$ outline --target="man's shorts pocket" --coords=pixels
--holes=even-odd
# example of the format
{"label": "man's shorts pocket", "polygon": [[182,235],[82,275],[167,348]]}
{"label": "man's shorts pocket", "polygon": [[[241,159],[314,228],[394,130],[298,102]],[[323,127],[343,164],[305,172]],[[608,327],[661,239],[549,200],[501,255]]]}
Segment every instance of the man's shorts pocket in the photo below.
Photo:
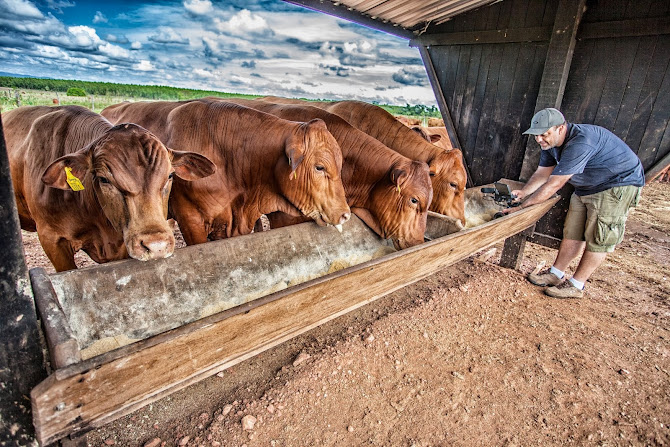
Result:
{"label": "man's shorts pocket", "polygon": [[622,242],[624,236],[625,226],[625,217],[613,216],[598,216],[594,237],[594,244],[601,246],[613,246]]}

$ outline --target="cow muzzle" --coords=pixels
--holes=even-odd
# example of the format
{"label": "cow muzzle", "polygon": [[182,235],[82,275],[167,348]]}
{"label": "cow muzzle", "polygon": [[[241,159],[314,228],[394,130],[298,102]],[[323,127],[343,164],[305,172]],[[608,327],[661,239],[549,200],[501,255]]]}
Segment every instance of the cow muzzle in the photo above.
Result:
{"label": "cow muzzle", "polygon": [[126,244],[129,255],[133,258],[142,261],[166,258],[173,254],[175,246],[175,242],[174,235],[170,232],[159,231],[155,232],[143,233],[130,237]]}

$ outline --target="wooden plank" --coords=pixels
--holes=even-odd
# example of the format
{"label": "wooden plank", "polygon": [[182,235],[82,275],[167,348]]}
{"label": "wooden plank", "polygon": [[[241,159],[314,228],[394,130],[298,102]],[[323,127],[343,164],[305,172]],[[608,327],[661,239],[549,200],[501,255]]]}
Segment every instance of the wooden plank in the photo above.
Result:
{"label": "wooden plank", "polygon": [[[644,167],[649,168],[668,151],[668,147],[663,147],[661,143],[669,125],[670,117],[670,61],[665,73],[664,78],[657,93],[644,135],[641,141],[638,155]],[[670,54],[670,50],[666,47],[666,51]],[[670,38],[667,43],[670,44]]]}
{"label": "wooden plank", "polygon": [[470,166],[474,179],[475,184],[480,184],[489,183],[500,177],[490,170],[495,161],[489,159],[493,136],[495,133],[495,123],[493,120],[493,116],[500,72],[502,64],[502,60],[503,54],[498,47],[492,54],[486,84],[483,104],[478,127],[477,137],[475,142],[473,160]]}
{"label": "wooden plank", "polygon": [[480,68],[482,61],[482,51],[483,49],[481,45],[476,45],[472,48],[470,56],[471,58],[467,73],[465,76],[465,89],[463,93],[463,105],[461,109],[461,113],[459,119],[459,133],[465,137],[473,124],[473,116],[476,111],[476,106],[474,102],[475,98],[475,91]]}
{"label": "wooden plank", "polygon": [[[567,81],[575,45],[575,37],[584,9],[585,0],[559,0],[551,38],[547,52],[545,64],[535,107],[535,112],[547,107],[555,107],[560,109],[564,91]],[[523,179],[528,179],[536,169],[540,154],[535,150],[536,144],[533,139],[528,138],[521,175]]]}
{"label": "wooden plank", "polygon": [[582,118],[582,103],[588,80],[587,75],[595,44],[594,40],[577,42],[569,76],[562,103],[561,110],[568,121],[580,122]]}
{"label": "wooden plank", "polygon": [[[638,105],[645,78],[650,65],[657,39],[656,37],[642,37],[638,39],[638,45],[631,71],[627,80],[627,85],[622,99],[621,106],[614,125],[612,131],[623,140],[627,141],[628,134],[634,114]],[[633,150],[637,151],[638,147]]]}
{"label": "wooden plank", "polygon": [[82,361],[81,355],[78,343],[72,332],[66,317],[61,307],[56,294],[44,268],[34,268],[29,272],[36,303],[43,326],[51,362],[51,367],[56,370]]}
{"label": "wooden plank", "polygon": [[608,74],[614,67],[616,60],[611,56],[615,50],[615,41],[611,40],[596,40],[586,76],[587,82],[585,89],[581,92],[582,96],[580,107],[580,116],[574,118],[575,122],[581,123],[594,124],[597,115],[606,81]]}
{"label": "wooden plank", "polygon": [[[530,115],[532,111],[532,107],[528,92],[535,90],[531,81],[533,79],[532,74],[539,70],[534,63],[537,48],[531,44],[521,44],[519,50],[507,113],[504,126],[508,129],[500,139],[500,145],[506,149],[504,156],[503,176],[509,178],[518,178],[521,168],[524,145],[520,144],[522,140],[528,137],[521,135],[528,125]],[[526,121],[521,120],[528,117]]]}
{"label": "wooden plank", "polygon": [[626,89],[632,66],[638,46],[639,38],[622,38],[613,41],[614,53],[618,56],[607,62],[608,68],[608,74],[602,92],[600,101],[594,122],[595,124],[606,128],[612,130],[616,122],[621,106]]}
{"label": "wooden plank", "polygon": [[[652,181],[660,174],[666,170],[670,164],[670,153],[667,153],[666,155],[647,171],[645,171],[645,183],[647,184]],[[670,134],[670,130],[666,129],[666,135]]]}
{"label": "wooden plank", "polygon": [[586,39],[618,38],[670,34],[670,17],[653,17],[651,18],[646,18],[623,20],[616,20],[592,23],[584,23],[577,34],[577,38],[581,40]]}
{"label": "wooden plank", "polygon": [[57,371],[33,389],[31,394],[35,426],[42,446],[68,435],[85,432],[121,416],[206,377],[231,366],[446,267],[479,250],[515,234],[531,225],[553,206],[557,199],[552,199],[475,228],[451,235],[331,274],[260,299],[260,305],[249,304],[205,318],[173,330]]}
{"label": "wooden plank", "polygon": [[640,101],[633,116],[630,129],[627,135],[626,142],[638,155],[641,159],[647,157],[645,152],[650,149],[641,146],[642,139],[646,130],[656,99],[664,78],[668,73],[668,64],[670,60],[670,51],[668,51],[670,44],[670,36],[658,36],[657,40],[647,73],[644,79],[643,85],[640,96]]}
{"label": "wooden plank", "polygon": [[[469,119],[470,123],[467,127],[467,133],[463,142],[465,150],[464,155],[469,165],[472,165],[475,155],[475,151],[476,141],[479,129],[479,125],[485,99],[486,89],[486,83],[494,49],[494,45],[485,45],[481,55],[480,67],[478,74],[475,90],[472,108]],[[473,179],[473,183],[478,184],[485,183],[479,177]]]}
{"label": "wooden plank", "polygon": [[433,34],[425,34],[421,36],[410,40],[410,46],[458,45],[483,44],[493,44],[519,42],[548,41],[551,36],[551,27],[543,26],[545,27],[519,28],[506,28],[493,30],[460,32]]}
{"label": "wooden plank", "polygon": [[461,106],[463,102],[463,96],[465,88],[465,82],[467,78],[466,74],[468,72],[470,60],[470,53],[472,46],[462,46],[458,47],[459,52],[459,56],[456,74],[456,81],[454,87],[454,99],[452,105],[452,109],[454,121],[454,126],[458,128],[461,114]]}

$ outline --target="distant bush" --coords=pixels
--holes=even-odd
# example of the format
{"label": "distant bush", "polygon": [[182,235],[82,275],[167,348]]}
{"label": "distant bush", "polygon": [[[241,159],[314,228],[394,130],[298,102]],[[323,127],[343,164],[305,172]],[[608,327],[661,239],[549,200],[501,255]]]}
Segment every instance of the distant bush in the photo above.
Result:
{"label": "distant bush", "polygon": [[87,95],[84,89],[75,87],[71,87],[73,88],[68,88],[67,93],[66,91],[67,96],[79,96],[83,97],[87,96]]}

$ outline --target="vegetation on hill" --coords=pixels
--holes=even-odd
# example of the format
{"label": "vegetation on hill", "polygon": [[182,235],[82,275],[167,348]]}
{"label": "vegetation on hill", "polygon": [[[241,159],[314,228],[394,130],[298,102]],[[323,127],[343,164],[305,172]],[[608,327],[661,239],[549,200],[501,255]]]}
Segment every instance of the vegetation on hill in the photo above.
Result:
{"label": "vegetation on hill", "polygon": [[[260,95],[251,95],[153,85],[120,84],[115,83],[25,77],[0,76],[0,89],[5,91],[0,93],[0,106],[4,111],[23,105],[32,105],[73,104],[82,105],[98,112],[106,106],[127,100],[184,100],[193,99],[209,96],[254,98]],[[436,106],[415,105],[397,106],[374,103],[395,115],[403,115],[421,118],[434,117],[440,117],[440,113]]]}

